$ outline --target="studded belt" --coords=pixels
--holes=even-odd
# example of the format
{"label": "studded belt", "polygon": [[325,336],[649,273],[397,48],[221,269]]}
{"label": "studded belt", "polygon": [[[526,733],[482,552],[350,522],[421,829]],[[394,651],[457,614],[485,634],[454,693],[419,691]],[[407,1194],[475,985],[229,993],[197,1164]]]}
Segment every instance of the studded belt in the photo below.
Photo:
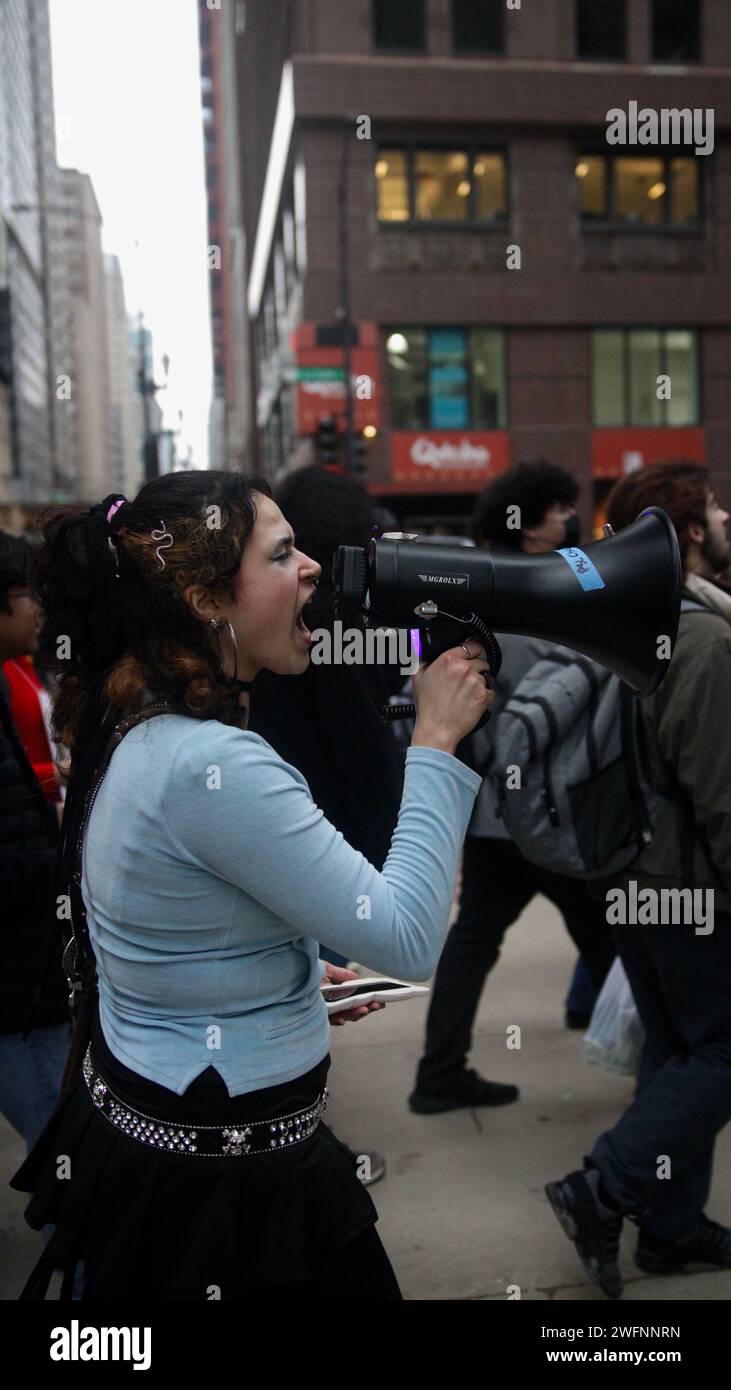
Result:
{"label": "studded belt", "polygon": [[173,1123],[144,1114],[127,1105],[115,1095],[93,1065],[89,1047],[83,1062],[84,1078],[94,1104],[111,1124],[128,1136],[155,1149],[199,1157],[236,1157],[274,1152],[288,1149],[312,1136],[316,1130],[327,1105],[328,1091],[327,1085],[313,1106],[277,1118],[232,1126],[219,1126]]}

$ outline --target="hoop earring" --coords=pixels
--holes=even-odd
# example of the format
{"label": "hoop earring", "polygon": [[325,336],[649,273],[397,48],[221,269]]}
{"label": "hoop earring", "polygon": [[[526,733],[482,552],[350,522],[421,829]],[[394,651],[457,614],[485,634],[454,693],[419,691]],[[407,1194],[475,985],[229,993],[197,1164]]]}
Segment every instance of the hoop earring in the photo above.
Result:
{"label": "hoop earring", "polygon": [[[232,681],[238,681],[238,654],[236,636],[231,622],[226,619],[209,619],[209,627],[215,635],[218,648],[218,657],[221,670],[225,678]],[[234,657],[234,675],[229,677],[226,671],[220,634],[220,630],[223,626],[227,627],[232,645]]]}

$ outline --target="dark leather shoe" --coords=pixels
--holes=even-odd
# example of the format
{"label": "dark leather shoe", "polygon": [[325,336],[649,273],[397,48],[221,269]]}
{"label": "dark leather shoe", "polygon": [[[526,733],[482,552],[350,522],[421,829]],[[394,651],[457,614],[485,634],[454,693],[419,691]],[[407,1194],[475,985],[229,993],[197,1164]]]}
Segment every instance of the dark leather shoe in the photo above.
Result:
{"label": "dark leather shoe", "polygon": [[697,1231],[689,1241],[679,1243],[665,1241],[643,1230],[640,1233],[634,1262],[643,1272],[663,1274],[680,1272],[690,1263],[703,1263],[723,1268],[731,1268],[731,1230],[702,1216]]}
{"label": "dark leather shoe", "polygon": [[499,1106],[516,1101],[519,1097],[519,1091],[516,1086],[485,1080],[473,1069],[463,1071],[444,1091],[428,1091],[416,1088],[409,1097],[409,1107],[416,1114],[435,1114],[461,1108],[470,1108],[482,1106]]}
{"label": "dark leather shoe", "polygon": [[621,1297],[623,1286],[618,1264],[619,1245],[623,1218],[615,1211],[608,1208],[600,1199],[598,1190],[600,1177],[597,1169],[573,1172],[561,1181],[548,1184],[545,1190],[554,1213],[568,1237],[575,1243],[578,1255],[589,1277],[609,1298],[616,1299]]}

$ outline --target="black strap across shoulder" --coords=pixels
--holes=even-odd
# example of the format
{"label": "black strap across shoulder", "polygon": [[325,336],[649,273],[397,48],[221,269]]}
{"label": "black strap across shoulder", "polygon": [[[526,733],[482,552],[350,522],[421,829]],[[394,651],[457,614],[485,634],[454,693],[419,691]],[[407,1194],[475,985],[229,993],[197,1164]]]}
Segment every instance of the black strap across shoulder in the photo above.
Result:
{"label": "black strap across shoulder", "polygon": [[107,742],[85,798],[75,847],[73,873],[68,887],[70,902],[72,934],[64,952],[63,965],[69,984],[69,1002],[74,1019],[73,1035],[61,1087],[62,1099],[73,1087],[80,1076],[82,1063],[90,1038],[92,1020],[98,997],[96,963],[89,933],[86,910],[81,890],[84,836],[95,800],[109,766],[112,755],[126,734],[134,727],[159,714],[174,712],[172,705],[164,701],[158,701],[127,717],[115,726]]}

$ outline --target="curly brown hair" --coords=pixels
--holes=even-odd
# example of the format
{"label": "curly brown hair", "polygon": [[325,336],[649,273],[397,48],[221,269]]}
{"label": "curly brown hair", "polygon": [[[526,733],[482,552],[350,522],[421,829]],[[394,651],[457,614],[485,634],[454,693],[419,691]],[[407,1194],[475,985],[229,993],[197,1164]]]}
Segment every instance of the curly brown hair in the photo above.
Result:
{"label": "curly brown hair", "polygon": [[[44,538],[32,562],[32,582],[45,618],[49,668],[59,679],[54,708],[55,733],[71,754],[71,770],[102,718],[138,710],[150,692],[192,718],[214,718],[231,725],[240,723],[239,687],[223,673],[205,624],[194,615],[184,596],[187,586],[201,584],[217,596],[234,599],[242,552],[256,521],[255,494],[272,495],[266,480],[237,472],[190,470],[169,474],[145,484],[132,502],[125,502],[107,523],[107,513],[112,497],[90,510],[68,506],[47,509],[38,521]],[[173,540],[160,539],[164,530]]]}
{"label": "curly brown hair", "polygon": [[647,506],[659,506],[666,511],[676,531],[682,559],[685,566],[690,543],[689,526],[694,523],[705,525],[707,500],[710,488],[709,476],[706,467],[690,459],[681,458],[640,468],[617,483],[609,495],[606,506],[607,518],[615,533],[630,524]]}

